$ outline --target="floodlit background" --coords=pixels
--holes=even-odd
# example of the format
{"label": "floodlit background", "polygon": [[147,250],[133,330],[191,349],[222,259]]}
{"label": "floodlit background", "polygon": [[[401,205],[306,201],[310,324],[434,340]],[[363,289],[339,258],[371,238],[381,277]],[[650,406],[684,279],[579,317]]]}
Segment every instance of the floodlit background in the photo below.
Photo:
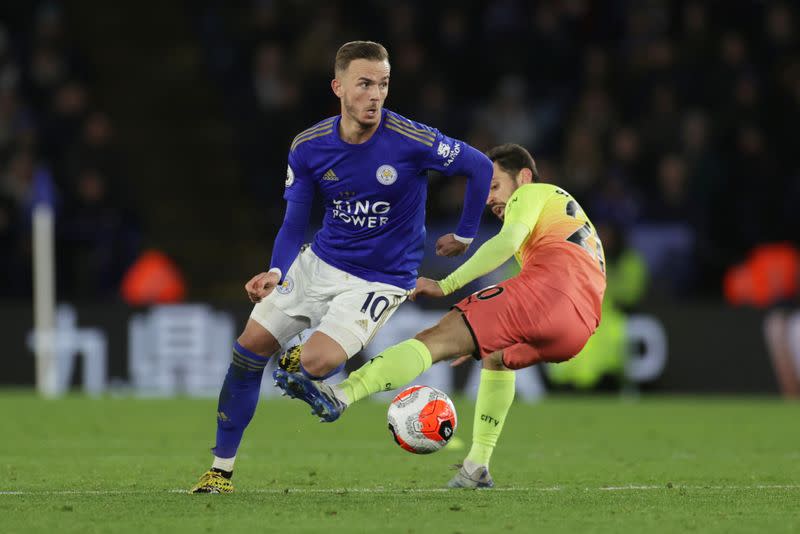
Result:
{"label": "floodlit background", "polygon": [[[393,78],[386,106],[484,150],[503,141],[521,143],[533,153],[544,180],[564,187],[580,201],[598,227],[605,245],[609,275],[603,325],[581,359],[550,371],[529,371],[535,386],[705,392],[797,393],[800,331],[790,312],[797,302],[800,177],[796,125],[800,120],[800,58],[797,8],[790,2],[590,1],[403,2],[216,1],[145,3],[10,1],[0,6],[0,329],[5,346],[0,383],[34,384],[32,211],[39,204],[54,208],[56,335],[63,387],[91,374],[90,391],[159,384],[165,393],[214,391],[229,357],[227,347],[250,311],[241,286],[267,264],[283,211],[282,192],[288,146],[298,132],[340,109],[329,87],[335,50],[348,39],[374,39],[388,46]],[[430,176],[429,242],[456,227],[465,179]],[[449,302],[407,304],[372,347],[377,350],[430,324]],[[435,257],[430,242],[421,274],[442,277],[462,261]],[[470,285],[459,296],[513,274],[513,265]],[[491,236],[500,226],[487,212],[479,241]],[[172,320],[194,332],[176,340]],[[458,373],[451,378],[457,390],[469,379]],[[160,308],[167,303],[187,303],[189,308]]]}
{"label": "floodlit background", "polygon": [[[792,1],[549,0],[435,1],[189,0],[0,0],[0,422],[0,531],[7,532],[508,532],[799,532],[798,403],[783,400],[800,396],[800,223],[800,7]],[[608,283],[601,327],[580,355],[568,363],[517,372],[517,398],[491,464],[496,492],[444,492],[450,465],[462,460],[470,442],[479,365],[435,366],[417,381],[451,393],[460,423],[453,442],[439,454],[416,458],[395,447],[385,428],[386,396],[353,408],[335,425],[318,425],[301,403],[275,399],[268,366],[259,407],[237,456],[236,493],[221,500],[183,494],[209,465],[218,393],[235,340],[251,310],[242,285],[267,266],[284,207],[283,194],[288,148],[295,134],[340,110],[329,87],[335,51],[354,38],[376,40],[387,46],[393,70],[387,107],[483,149],[513,141],[530,149],[544,179],[572,192],[596,224],[606,248]],[[367,350],[352,359],[347,369],[434,323],[456,299],[515,273],[510,263],[446,300],[404,304]],[[426,256],[420,273],[441,278],[463,260],[435,257],[434,239],[455,230],[465,179],[430,176]],[[475,248],[500,228],[487,212]]]}

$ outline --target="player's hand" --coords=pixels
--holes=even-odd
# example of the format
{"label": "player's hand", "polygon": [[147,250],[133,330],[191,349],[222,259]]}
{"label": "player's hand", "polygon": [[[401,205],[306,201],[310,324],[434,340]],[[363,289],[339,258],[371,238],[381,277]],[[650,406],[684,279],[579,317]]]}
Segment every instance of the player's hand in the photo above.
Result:
{"label": "player's hand", "polygon": [[473,359],[472,355],[471,354],[468,354],[461,356],[451,362],[450,365],[452,367],[456,367],[468,361]]}
{"label": "player's hand", "polygon": [[451,233],[440,237],[436,243],[436,254],[439,256],[444,256],[451,257],[460,255],[466,252],[469,246],[469,245],[456,240],[453,233]]}
{"label": "player's hand", "polygon": [[245,284],[245,290],[251,302],[257,303],[270,294],[279,282],[279,277],[277,273],[273,272],[263,272],[256,275]]}
{"label": "player's hand", "polygon": [[419,277],[417,281],[416,287],[409,297],[410,301],[415,301],[418,296],[422,295],[436,298],[443,297],[444,293],[438,283],[434,280],[422,277]]}

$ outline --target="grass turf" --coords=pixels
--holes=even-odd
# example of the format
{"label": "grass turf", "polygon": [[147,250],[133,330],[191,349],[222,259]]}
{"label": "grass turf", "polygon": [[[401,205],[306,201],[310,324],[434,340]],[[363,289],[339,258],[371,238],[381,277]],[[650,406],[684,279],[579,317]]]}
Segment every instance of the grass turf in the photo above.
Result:
{"label": "grass turf", "polygon": [[207,400],[68,399],[44,402],[25,392],[0,392],[0,404],[6,425],[0,445],[0,532],[24,532],[395,532],[440,533],[507,532],[800,532],[800,405],[765,399],[646,398],[635,402],[603,397],[555,398],[536,405],[514,404],[491,466],[498,490],[440,490],[452,474],[448,466],[463,459],[470,442],[473,403],[456,398],[459,415],[458,441],[430,457],[409,455],[393,443],[385,425],[385,403],[360,403],[335,424],[319,424],[299,401],[273,400],[261,403],[238,454],[234,495],[187,495],[179,492],[191,486],[210,463],[208,448],[213,444],[215,401]]}

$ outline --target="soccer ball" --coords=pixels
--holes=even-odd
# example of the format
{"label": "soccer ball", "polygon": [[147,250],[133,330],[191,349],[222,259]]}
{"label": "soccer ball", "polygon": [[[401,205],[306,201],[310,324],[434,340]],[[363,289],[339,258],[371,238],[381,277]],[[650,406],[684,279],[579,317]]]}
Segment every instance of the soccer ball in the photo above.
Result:
{"label": "soccer ball", "polygon": [[453,436],[457,425],[457,418],[455,408],[451,400],[444,392],[428,386],[415,385],[404,390],[394,398],[389,407],[387,417],[389,429],[396,443],[405,450],[417,454],[428,454],[442,449]]}

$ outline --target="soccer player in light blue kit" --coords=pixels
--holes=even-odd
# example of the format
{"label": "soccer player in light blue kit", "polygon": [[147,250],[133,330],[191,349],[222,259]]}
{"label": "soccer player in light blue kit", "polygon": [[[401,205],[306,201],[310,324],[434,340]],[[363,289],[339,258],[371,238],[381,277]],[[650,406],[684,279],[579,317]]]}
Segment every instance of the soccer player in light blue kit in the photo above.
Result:
{"label": "soccer player in light blue kit", "polygon": [[[233,358],[219,396],[213,466],[190,491],[194,493],[231,493],[234,461],[244,430],[254,415],[264,368],[272,354],[307,327],[317,329],[301,348],[299,369],[312,379],[325,379],[340,369],[347,360],[362,349],[413,290],[423,253],[427,171],[468,177],[462,216],[455,232],[438,238],[436,254],[450,257],[464,253],[477,232],[493,171],[490,159],[462,141],[445,136],[437,130],[405,118],[382,107],[388,93],[390,70],[387,50],[377,42],[357,41],[344,44],[337,52],[332,90],[341,101],[341,114],[322,121],[299,134],[291,144],[284,197],[288,201],[284,221],[275,240],[270,269],[253,277],[244,287],[251,301],[256,303],[245,328],[233,348]],[[310,247],[301,248],[315,191],[323,196],[325,207],[323,224]]]}

